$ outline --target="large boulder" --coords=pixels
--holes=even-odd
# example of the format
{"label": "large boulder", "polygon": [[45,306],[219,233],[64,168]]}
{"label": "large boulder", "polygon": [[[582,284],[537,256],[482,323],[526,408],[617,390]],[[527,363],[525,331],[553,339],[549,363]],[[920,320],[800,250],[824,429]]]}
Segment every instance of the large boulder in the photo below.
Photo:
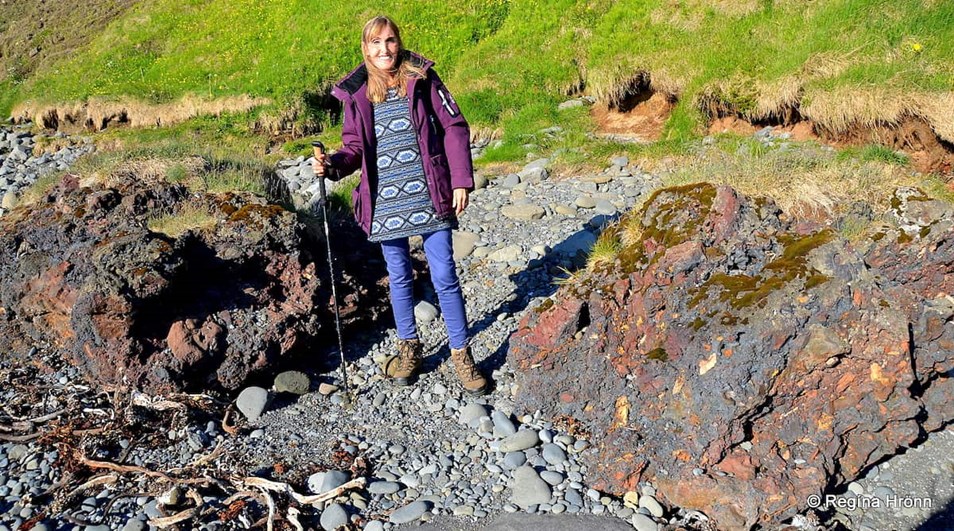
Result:
{"label": "large boulder", "polygon": [[[0,350],[23,355],[36,346],[60,350],[94,382],[111,387],[137,388],[155,392],[213,387],[235,390],[254,373],[273,371],[278,362],[333,340],[334,328],[322,324],[330,323],[326,274],[311,253],[320,250],[293,213],[250,194],[195,194],[180,185],[145,181],[135,176],[119,177],[109,184],[82,185],[76,176],[68,176],[41,201],[0,218]],[[183,211],[208,212],[211,228],[190,230],[175,238],[149,230],[148,223],[160,215]],[[351,287],[341,290],[349,302],[346,316],[365,292],[349,277]]]}
{"label": "large boulder", "polygon": [[586,433],[597,443],[587,458],[597,488],[618,494],[636,490],[638,481],[652,480],[672,504],[709,513],[720,528],[747,528],[786,519],[805,507],[807,497],[837,487],[951,421],[954,387],[949,371],[954,367],[954,238],[950,206],[907,191],[894,200],[896,221],[870,237],[850,245],[829,229],[790,222],[770,201],[744,198],[729,188],[702,184],[662,190],[601,237],[620,239],[622,250],[617,259],[592,268],[525,317],[511,341],[510,356],[518,368],[519,403],[561,418],[568,426]]}

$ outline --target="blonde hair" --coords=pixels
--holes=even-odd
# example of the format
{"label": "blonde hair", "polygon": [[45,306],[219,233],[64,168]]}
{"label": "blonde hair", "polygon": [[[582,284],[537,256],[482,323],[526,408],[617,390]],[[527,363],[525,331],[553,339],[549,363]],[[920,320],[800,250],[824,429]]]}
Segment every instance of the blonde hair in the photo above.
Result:
{"label": "blonde hair", "polygon": [[411,63],[409,55],[404,49],[400,34],[400,30],[394,21],[385,16],[377,16],[368,21],[365,25],[362,32],[361,46],[368,75],[367,97],[371,102],[378,103],[385,101],[391,79],[388,73],[378,68],[368,60],[368,46],[371,40],[385,28],[391,29],[397,39],[398,49],[395,77],[397,83],[396,88],[400,97],[406,97],[408,80],[415,78],[422,79],[426,77],[426,73],[422,67]]}

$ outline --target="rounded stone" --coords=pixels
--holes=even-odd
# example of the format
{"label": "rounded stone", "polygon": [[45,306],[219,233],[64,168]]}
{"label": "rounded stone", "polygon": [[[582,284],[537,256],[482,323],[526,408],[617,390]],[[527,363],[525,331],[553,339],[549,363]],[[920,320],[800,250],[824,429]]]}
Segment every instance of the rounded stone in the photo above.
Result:
{"label": "rounded stone", "polygon": [[420,301],[414,308],[414,314],[416,319],[421,323],[429,323],[435,320],[438,315],[438,310],[434,305],[426,301]]}
{"label": "rounded stone", "polygon": [[470,423],[475,421],[482,417],[487,416],[487,412],[486,407],[481,404],[475,403],[469,403],[460,409],[459,414],[459,421],[461,424],[470,425]]}
{"label": "rounded stone", "polygon": [[597,203],[596,199],[589,195],[582,195],[577,198],[574,203],[576,207],[580,208],[589,209],[595,208]]}
{"label": "rounded stone", "polygon": [[558,472],[547,470],[545,470],[540,473],[541,479],[542,479],[552,486],[559,485],[564,479],[563,475]]}
{"label": "rounded stone", "polygon": [[304,395],[309,391],[311,383],[309,378],[305,373],[298,371],[286,371],[277,375],[274,381],[274,388],[276,392],[282,393],[284,392],[299,395]]}
{"label": "rounded stone", "polygon": [[542,448],[542,456],[547,463],[551,465],[556,465],[563,464],[567,459],[566,453],[558,445],[550,443],[551,444],[545,444]]}
{"label": "rounded stone", "polygon": [[259,418],[266,408],[269,398],[268,391],[263,388],[255,386],[252,386],[245,389],[241,392],[236,400],[236,406],[246,417],[250,421],[254,422]]}
{"label": "rounded stone", "polygon": [[325,508],[321,513],[320,522],[322,528],[326,531],[334,531],[343,526],[347,525],[349,521],[349,516],[344,506],[334,503]]}
{"label": "rounded stone", "polygon": [[637,513],[632,516],[632,523],[637,531],[658,531],[658,526],[652,518],[643,514]]}
{"label": "rounded stone", "polygon": [[516,469],[513,473],[513,482],[512,486],[513,492],[511,502],[520,507],[526,510],[531,506],[548,503],[552,495],[550,487],[536,472],[533,468],[526,466]]}
{"label": "rounded stone", "polygon": [[540,442],[537,432],[533,430],[521,430],[501,441],[498,448],[502,452],[510,452],[526,450],[535,446]]}
{"label": "rounded stone", "polygon": [[510,452],[505,455],[502,466],[508,470],[513,470],[525,464],[527,460],[527,457],[525,453],[521,451],[517,451],[515,452]]}
{"label": "rounded stone", "polygon": [[423,501],[416,501],[394,511],[389,518],[390,522],[398,525],[412,522],[421,518],[430,508],[430,503]]}
{"label": "rounded stone", "polygon": [[664,509],[654,497],[644,495],[639,498],[639,507],[647,509],[655,517],[662,518],[664,513]]}
{"label": "rounded stone", "polygon": [[377,495],[386,495],[396,493],[401,489],[401,485],[399,483],[391,481],[379,481],[368,484],[367,488],[369,493]]}
{"label": "rounded stone", "polygon": [[508,437],[516,433],[516,427],[509,417],[500,411],[494,410],[491,414],[491,418],[493,422],[493,427],[494,435],[498,437]]}

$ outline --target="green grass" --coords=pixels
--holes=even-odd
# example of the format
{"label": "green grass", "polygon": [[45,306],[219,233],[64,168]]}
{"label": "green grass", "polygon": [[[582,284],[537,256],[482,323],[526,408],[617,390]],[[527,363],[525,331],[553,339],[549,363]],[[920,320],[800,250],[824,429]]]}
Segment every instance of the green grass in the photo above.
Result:
{"label": "green grass", "polygon": [[[407,46],[432,58],[475,128],[503,129],[505,145],[488,153],[489,160],[517,160],[527,151],[519,149],[539,128],[568,119],[553,108],[571,92],[582,90],[608,101],[625,90],[628,79],[638,72],[649,72],[654,86],[679,96],[663,137],[676,143],[701,135],[705,121],[704,94],[714,98],[723,108],[754,117],[795,97],[809,104],[815,120],[835,119],[840,103],[830,95],[843,89],[860,98],[876,90],[935,94],[954,91],[954,3],[937,0],[702,1],[520,0],[366,2],[314,2],[155,0],[141,3],[118,16],[105,30],[68,57],[42,64],[28,77],[0,87],[0,111],[6,112],[19,101],[51,103],[126,96],[153,103],[171,102],[189,94],[211,99],[244,94],[271,99],[274,109],[300,108],[300,120],[326,121],[327,87],[359,62],[358,39],[362,23],[373,15],[387,12],[402,25]],[[573,118],[570,132],[580,135],[591,126]],[[307,147],[292,144],[289,151],[301,154]]]}
{"label": "green grass", "polygon": [[189,230],[196,231],[208,230],[216,225],[216,220],[207,210],[192,204],[187,204],[175,212],[157,215],[147,220],[147,226],[151,231],[160,233],[175,238]]}
{"label": "green grass", "polygon": [[867,162],[879,162],[901,166],[905,166],[910,162],[910,158],[905,154],[880,145],[869,145],[861,147],[849,147],[842,150],[838,153],[837,158],[841,161],[853,159],[858,159]]}
{"label": "green grass", "polygon": [[664,176],[663,185],[672,186],[701,182],[729,185],[745,195],[770,197],[786,212],[797,217],[821,218],[842,216],[857,201],[867,202],[877,212],[886,211],[892,194],[898,186],[919,186],[927,189],[933,197],[948,199],[951,195],[936,178],[924,177],[911,172],[895,152],[879,146],[838,151],[810,142],[798,144],[778,143],[767,145],[754,138],[731,135],[717,135],[712,145],[697,145],[690,147],[687,154],[670,158],[666,167],[658,168]]}

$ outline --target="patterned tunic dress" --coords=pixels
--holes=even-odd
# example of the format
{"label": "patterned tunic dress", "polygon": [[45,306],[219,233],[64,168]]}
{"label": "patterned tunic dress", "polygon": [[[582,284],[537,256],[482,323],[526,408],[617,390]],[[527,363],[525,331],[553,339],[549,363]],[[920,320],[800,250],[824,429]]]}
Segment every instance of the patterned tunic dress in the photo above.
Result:
{"label": "patterned tunic dress", "polygon": [[408,97],[398,97],[395,89],[389,89],[385,102],[374,103],[374,116],[377,150],[378,188],[369,240],[375,242],[423,234],[453,227],[453,220],[437,219],[429,193],[421,158],[421,152],[410,116]]}

